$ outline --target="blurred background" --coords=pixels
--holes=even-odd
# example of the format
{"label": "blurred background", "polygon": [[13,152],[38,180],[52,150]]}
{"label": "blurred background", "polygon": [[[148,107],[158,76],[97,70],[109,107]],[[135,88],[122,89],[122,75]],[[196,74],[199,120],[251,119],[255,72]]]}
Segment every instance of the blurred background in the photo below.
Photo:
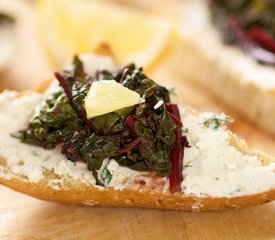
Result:
{"label": "blurred background", "polygon": [[0,4],[0,74],[1,78],[0,87],[20,90],[32,88],[43,80],[51,78],[53,70],[59,69],[75,54],[85,52],[91,52],[98,44],[103,42],[110,45],[118,62],[122,64],[134,61],[145,68],[147,72],[156,67],[162,58],[169,54],[170,49],[175,39],[173,20],[161,13],[168,12],[173,9],[177,1],[157,0],[150,1],[120,0],[115,1],[77,0],[1,0]]}

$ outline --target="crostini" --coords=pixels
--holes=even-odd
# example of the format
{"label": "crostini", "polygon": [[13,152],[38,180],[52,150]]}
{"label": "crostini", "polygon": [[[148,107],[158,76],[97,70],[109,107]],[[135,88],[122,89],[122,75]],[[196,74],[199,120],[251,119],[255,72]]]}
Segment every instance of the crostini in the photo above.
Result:
{"label": "crostini", "polygon": [[159,85],[145,75],[141,69],[132,64],[117,68],[110,57],[85,54],[75,58],[62,72],[55,73],[56,79],[40,88],[40,92],[21,93],[5,90],[0,96],[0,124],[1,128],[0,165],[0,182],[13,189],[41,199],[71,204],[80,204],[94,206],[107,206],[138,207],[183,210],[189,211],[218,210],[248,207],[275,200],[275,159],[257,151],[249,152],[246,143],[228,130],[225,124],[232,122],[231,118],[223,114],[207,113],[198,113],[186,106],[172,100],[172,96],[166,88]]}

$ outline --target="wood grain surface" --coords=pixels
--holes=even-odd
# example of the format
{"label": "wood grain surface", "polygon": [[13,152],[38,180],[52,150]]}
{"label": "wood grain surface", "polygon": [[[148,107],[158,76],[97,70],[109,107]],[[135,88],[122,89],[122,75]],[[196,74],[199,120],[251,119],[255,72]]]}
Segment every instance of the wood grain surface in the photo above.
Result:
{"label": "wood grain surface", "polygon": [[[140,209],[106,208],[73,206],[69,206],[38,200],[10,190],[0,185],[0,239],[22,239],[27,240],[40,239],[44,240],[53,239],[115,239],[174,239],[178,240],[185,239],[201,239],[205,240],[228,239],[238,239],[242,240],[249,239],[275,239],[275,202],[252,208],[240,210],[233,210],[225,212],[214,212],[194,213],[171,211]],[[186,103],[202,111],[223,111],[236,119],[232,129],[247,140],[250,146],[263,150],[275,156],[275,140],[238,115],[231,109],[221,104],[219,100],[209,96],[205,90],[184,81],[185,77],[179,74],[174,68],[175,64],[184,64],[184,60],[180,58],[176,53],[165,59],[150,75],[161,84],[170,84],[176,86],[179,97]],[[42,74],[37,71],[37,75],[50,74],[49,70],[44,61],[43,56],[37,56],[39,51],[32,52],[29,48],[28,52],[30,61],[35,61],[35,65],[43,66]],[[29,87],[34,82],[17,85],[18,78],[10,78],[8,84],[0,83],[1,89],[8,85],[20,89]],[[32,76],[30,72],[20,70],[20,78],[27,79]],[[36,57],[32,58],[33,53]],[[37,41],[33,39],[29,41]]]}

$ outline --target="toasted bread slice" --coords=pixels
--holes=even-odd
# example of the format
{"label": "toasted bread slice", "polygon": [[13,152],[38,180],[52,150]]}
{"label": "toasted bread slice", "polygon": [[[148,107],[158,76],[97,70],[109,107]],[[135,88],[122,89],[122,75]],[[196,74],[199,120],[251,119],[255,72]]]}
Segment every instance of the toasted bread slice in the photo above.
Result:
{"label": "toasted bread slice", "polygon": [[[114,160],[104,160],[104,164],[112,175],[111,181],[104,187],[96,185],[95,179],[84,163],[80,162],[73,163],[60,154],[60,149],[47,150],[42,148],[21,143],[18,139],[13,138],[10,134],[26,127],[34,111],[45,94],[36,92],[23,94],[5,90],[0,96],[0,124],[2,128],[0,138],[2,143],[0,147],[0,182],[13,189],[41,199],[71,204],[80,204],[94,206],[107,206],[138,207],[183,210],[191,211],[218,210],[255,206],[275,199],[275,159],[259,152],[249,153],[246,144],[229,131],[222,122],[230,119],[222,114],[205,113],[199,114],[186,107],[181,107],[181,117],[184,124],[183,131],[187,138],[190,145],[185,151],[183,175],[184,179],[181,184],[182,192],[172,194],[169,190],[169,178],[159,176],[152,172],[138,172],[121,166]],[[97,63],[103,68],[108,68],[108,62],[98,57]],[[44,84],[40,90],[46,90],[48,84]]]}
{"label": "toasted bread slice", "polygon": [[181,38],[182,48],[182,58],[186,59],[185,63],[180,65],[180,70],[184,75],[186,79],[203,86],[223,101],[229,106],[236,110],[248,119],[255,123],[267,132],[275,135],[275,130],[274,126],[275,118],[275,113],[274,109],[275,101],[275,67],[262,65],[258,63],[236,46],[228,46],[223,43],[221,34],[211,21],[210,13],[207,1],[201,0],[185,0],[179,9],[180,20],[179,29]]}

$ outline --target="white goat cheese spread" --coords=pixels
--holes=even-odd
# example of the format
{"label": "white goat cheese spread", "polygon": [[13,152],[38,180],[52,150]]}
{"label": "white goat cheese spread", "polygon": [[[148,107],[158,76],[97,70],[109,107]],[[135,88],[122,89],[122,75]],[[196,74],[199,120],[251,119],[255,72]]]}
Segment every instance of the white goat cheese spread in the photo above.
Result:
{"label": "white goat cheese spread", "polygon": [[222,127],[214,128],[213,125],[205,126],[205,122],[212,116],[208,113],[203,113],[198,116],[193,115],[189,112],[183,109],[182,112],[182,119],[184,126],[187,130],[186,136],[191,147],[184,150],[184,162],[183,175],[184,179],[181,184],[184,194],[194,194],[198,196],[203,196],[205,195],[221,197],[228,197],[252,194],[259,192],[266,191],[275,187],[275,163],[265,166],[262,165],[260,160],[255,156],[245,155],[237,150],[234,146],[229,145],[228,141],[229,137],[229,132]]}

